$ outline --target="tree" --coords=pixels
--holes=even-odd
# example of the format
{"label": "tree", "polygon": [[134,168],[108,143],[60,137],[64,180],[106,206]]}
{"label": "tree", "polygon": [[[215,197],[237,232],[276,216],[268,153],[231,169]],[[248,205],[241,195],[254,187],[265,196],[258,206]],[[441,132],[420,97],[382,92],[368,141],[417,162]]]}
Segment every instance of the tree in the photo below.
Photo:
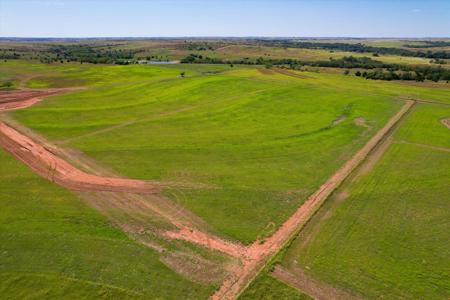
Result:
{"label": "tree", "polygon": [[360,71],[358,71],[360,70],[356,71],[355,75],[359,77],[362,75]]}

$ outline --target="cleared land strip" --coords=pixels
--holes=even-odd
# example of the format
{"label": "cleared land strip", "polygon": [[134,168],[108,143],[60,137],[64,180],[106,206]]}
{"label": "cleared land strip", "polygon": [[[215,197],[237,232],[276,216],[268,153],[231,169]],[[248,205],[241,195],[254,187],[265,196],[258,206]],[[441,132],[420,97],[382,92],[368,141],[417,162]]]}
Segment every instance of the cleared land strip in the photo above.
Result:
{"label": "cleared land strip", "polygon": [[348,161],[313,194],[298,209],[272,236],[266,239],[263,243],[256,241],[248,248],[241,268],[234,274],[225,280],[221,287],[216,293],[212,295],[211,299],[235,299],[250,283],[264,267],[269,260],[303,227],[310,218],[319,208],[326,199],[366,157],[384,138],[391,130],[394,126],[411,108],[415,102],[413,101],[406,101],[405,105],[401,108],[399,112],[389,120],[385,126],[374,135],[364,147],[360,150]]}

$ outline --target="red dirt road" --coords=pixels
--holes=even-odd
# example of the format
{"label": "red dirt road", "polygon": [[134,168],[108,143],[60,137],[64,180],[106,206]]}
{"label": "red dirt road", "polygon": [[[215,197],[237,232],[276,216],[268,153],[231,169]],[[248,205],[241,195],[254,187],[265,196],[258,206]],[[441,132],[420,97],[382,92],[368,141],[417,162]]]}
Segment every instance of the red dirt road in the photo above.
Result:
{"label": "red dirt road", "polygon": [[165,236],[172,239],[178,239],[187,241],[204,246],[204,247],[222,252],[227,254],[231,256],[240,258],[245,254],[247,250],[245,246],[235,243],[230,242],[210,235],[197,230],[178,225],[179,231],[168,231],[163,234]]}
{"label": "red dirt road", "polygon": [[107,191],[145,193],[154,193],[158,191],[156,187],[146,181],[98,176],[85,173],[57,156],[48,149],[36,143],[31,139],[0,121],[0,144],[9,152],[24,163],[41,176],[69,189],[83,191]]}
{"label": "red dirt road", "polygon": [[[9,126],[5,122],[0,122],[0,144],[8,151],[17,158],[26,164],[38,174],[60,185],[72,190],[87,191],[107,191],[145,193],[154,193],[158,191],[155,186],[146,181],[98,176],[85,173],[59,157],[50,150],[34,141],[30,138]],[[75,89],[26,90],[8,91],[0,93],[0,112],[28,107],[38,102],[44,97],[74,90]]]}
{"label": "red dirt road", "polygon": [[216,293],[212,295],[211,299],[236,299],[240,294],[264,267],[271,257],[279,251],[306,223],[319,208],[326,199],[384,138],[394,126],[411,108],[415,102],[413,101],[406,101],[405,105],[401,108],[399,112],[389,120],[387,124],[373,136],[365,146],[361,149],[348,161],[312,195],[297,210],[277,231],[262,244],[257,240],[246,250],[246,257],[243,261],[243,265],[241,269],[227,279]]}
{"label": "red dirt road", "polygon": [[[160,185],[155,185],[147,181],[92,175],[80,170],[56,154],[61,151],[52,145],[47,146],[45,142],[37,140],[36,141],[3,122],[0,122],[0,144],[9,152],[27,165],[39,175],[71,190],[86,191],[119,192],[147,194],[158,194]],[[202,232],[196,229],[186,227],[178,220],[168,216],[163,212],[159,212],[180,230],[176,231],[169,231],[161,233],[165,238],[178,239],[189,241],[211,249],[219,251],[235,257],[240,257],[245,251],[245,246],[221,239],[213,235]],[[51,89],[49,90],[22,90],[7,92],[0,92],[0,112],[28,107],[40,101],[43,97],[74,89]]]}
{"label": "red dirt road", "polygon": [[58,89],[36,90],[22,90],[6,91],[0,92],[0,112],[3,111],[13,110],[25,108],[31,106],[40,101],[44,97],[45,97],[62,93],[75,90],[71,88],[66,88],[64,89]]}
{"label": "red dirt road", "polygon": [[[416,102],[407,100],[405,104],[401,109],[375,136],[316,191],[298,209],[276,232],[262,243],[258,240],[248,247],[220,239],[209,234],[174,223],[180,230],[166,232],[162,234],[168,238],[184,240],[240,258],[241,262],[224,282],[218,291],[212,295],[210,299],[235,299],[259,273],[270,259],[274,255],[295,235],[319,208],[326,199],[367,156],[383,139],[395,125]],[[0,143],[4,148],[26,164],[38,174],[60,185],[72,190],[89,191],[102,191],[144,193],[159,193],[159,188],[147,181],[99,176],[85,173],[63,159],[54,154],[52,150],[45,147],[4,123],[0,121]],[[58,93],[61,90],[49,90],[40,94],[35,91],[23,91],[0,93],[0,111],[27,107],[39,101],[41,97]]]}

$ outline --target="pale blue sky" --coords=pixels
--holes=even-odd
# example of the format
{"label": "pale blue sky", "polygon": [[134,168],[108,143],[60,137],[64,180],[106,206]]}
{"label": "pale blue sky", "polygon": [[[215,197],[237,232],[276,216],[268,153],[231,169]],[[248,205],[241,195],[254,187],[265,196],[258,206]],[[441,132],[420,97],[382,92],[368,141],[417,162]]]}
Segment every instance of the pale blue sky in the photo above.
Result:
{"label": "pale blue sky", "polygon": [[450,0],[239,0],[121,0],[0,0],[0,36],[5,37],[143,37],[204,36],[287,36],[328,37],[337,36],[360,37],[450,37]]}

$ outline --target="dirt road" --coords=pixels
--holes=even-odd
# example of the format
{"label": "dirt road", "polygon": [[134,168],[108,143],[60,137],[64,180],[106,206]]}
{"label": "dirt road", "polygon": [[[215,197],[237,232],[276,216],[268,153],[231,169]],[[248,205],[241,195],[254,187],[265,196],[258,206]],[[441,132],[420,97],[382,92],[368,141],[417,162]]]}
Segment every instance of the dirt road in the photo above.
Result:
{"label": "dirt road", "polygon": [[399,120],[411,109],[415,102],[413,101],[407,101],[397,114],[390,119],[386,125],[373,136],[365,146],[361,149],[348,161],[312,195],[297,210],[276,232],[262,243],[256,241],[248,247],[243,264],[241,269],[226,280],[221,287],[210,299],[235,299],[248,285],[264,267],[267,262],[301,229],[327,198],[385,137]]}
{"label": "dirt road", "polygon": [[[0,145],[18,159],[27,165],[35,172],[41,176],[71,190],[89,192],[117,192],[122,194],[118,199],[114,194],[107,194],[106,198],[115,200],[115,203],[106,203],[101,199],[91,199],[100,198],[102,194],[96,194],[100,197],[89,196],[89,203],[96,207],[99,211],[106,211],[115,208],[128,212],[132,220],[135,213],[139,214],[148,209],[155,212],[166,219],[179,230],[162,232],[162,236],[167,238],[185,240],[239,258],[246,248],[240,244],[225,240],[195,228],[208,228],[206,224],[196,216],[159,194],[161,188],[167,184],[172,187],[175,183],[155,183],[147,181],[95,175],[80,170],[63,157],[70,155],[69,151],[63,151],[39,137],[32,138],[27,135],[33,135],[27,128],[16,124],[21,130],[16,129],[0,120]],[[22,90],[10,92],[0,92],[0,112],[15,109],[28,107],[40,101],[42,97],[59,93],[70,89],[53,89],[44,91]],[[92,163],[83,163],[84,168],[95,173],[103,173],[98,166]],[[151,198],[140,198],[134,194],[152,194]],[[79,162],[79,156],[72,156],[71,160]],[[127,202],[126,204],[121,204],[121,200]],[[65,152],[65,156],[60,155]]]}
{"label": "dirt road", "polygon": [[155,193],[159,191],[155,186],[145,181],[119,178],[104,177],[88,174],[80,170],[57,156],[48,149],[36,143],[36,142],[4,123],[0,121],[0,144],[9,152],[24,163],[41,176],[69,189],[83,191],[108,191],[146,193]]}
{"label": "dirt road", "polygon": [[40,101],[43,97],[47,97],[53,95],[76,90],[80,90],[80,88],[60,88],[58,89],[34,90],[22,90],[4,91],[0,92],[0,112],[25,108],[33,105]]}
{"label": "dirt road", "polygon": [[[216,293],[212,295],[210,299],[235,299],[248,285],[264,267],[269,260],[300,230],[328,197],[387,135],[394,126],[414,104],[414,101],[407,101],[397,114],[390,119],[386,125],[371,138],[367,144],[348,161],[313,194],[298,209],[275,233],[264,241],[256,241],[249,247],[223,240],[210,234],[189,228],[172,220],[178,231],[168,231],[162,234],[167,238],[184,240],[240,258],[241,262],[230,274]],[[155,185],[145,181],[101,176],[89,174],[80,170],[54,153],[51,149],[37,142],[4,123],[0,121],[0,144],[8,151],[31,168],[40,175],[69,189],[84,191],[103,191],[158,194],[159,190]],[[36,94],[32,91],[20,91],[15,94],[0,94],[0,111],[27,107],[39,101],[41,97],[50,95],[57,92],[50,90],[42,94]]]}

